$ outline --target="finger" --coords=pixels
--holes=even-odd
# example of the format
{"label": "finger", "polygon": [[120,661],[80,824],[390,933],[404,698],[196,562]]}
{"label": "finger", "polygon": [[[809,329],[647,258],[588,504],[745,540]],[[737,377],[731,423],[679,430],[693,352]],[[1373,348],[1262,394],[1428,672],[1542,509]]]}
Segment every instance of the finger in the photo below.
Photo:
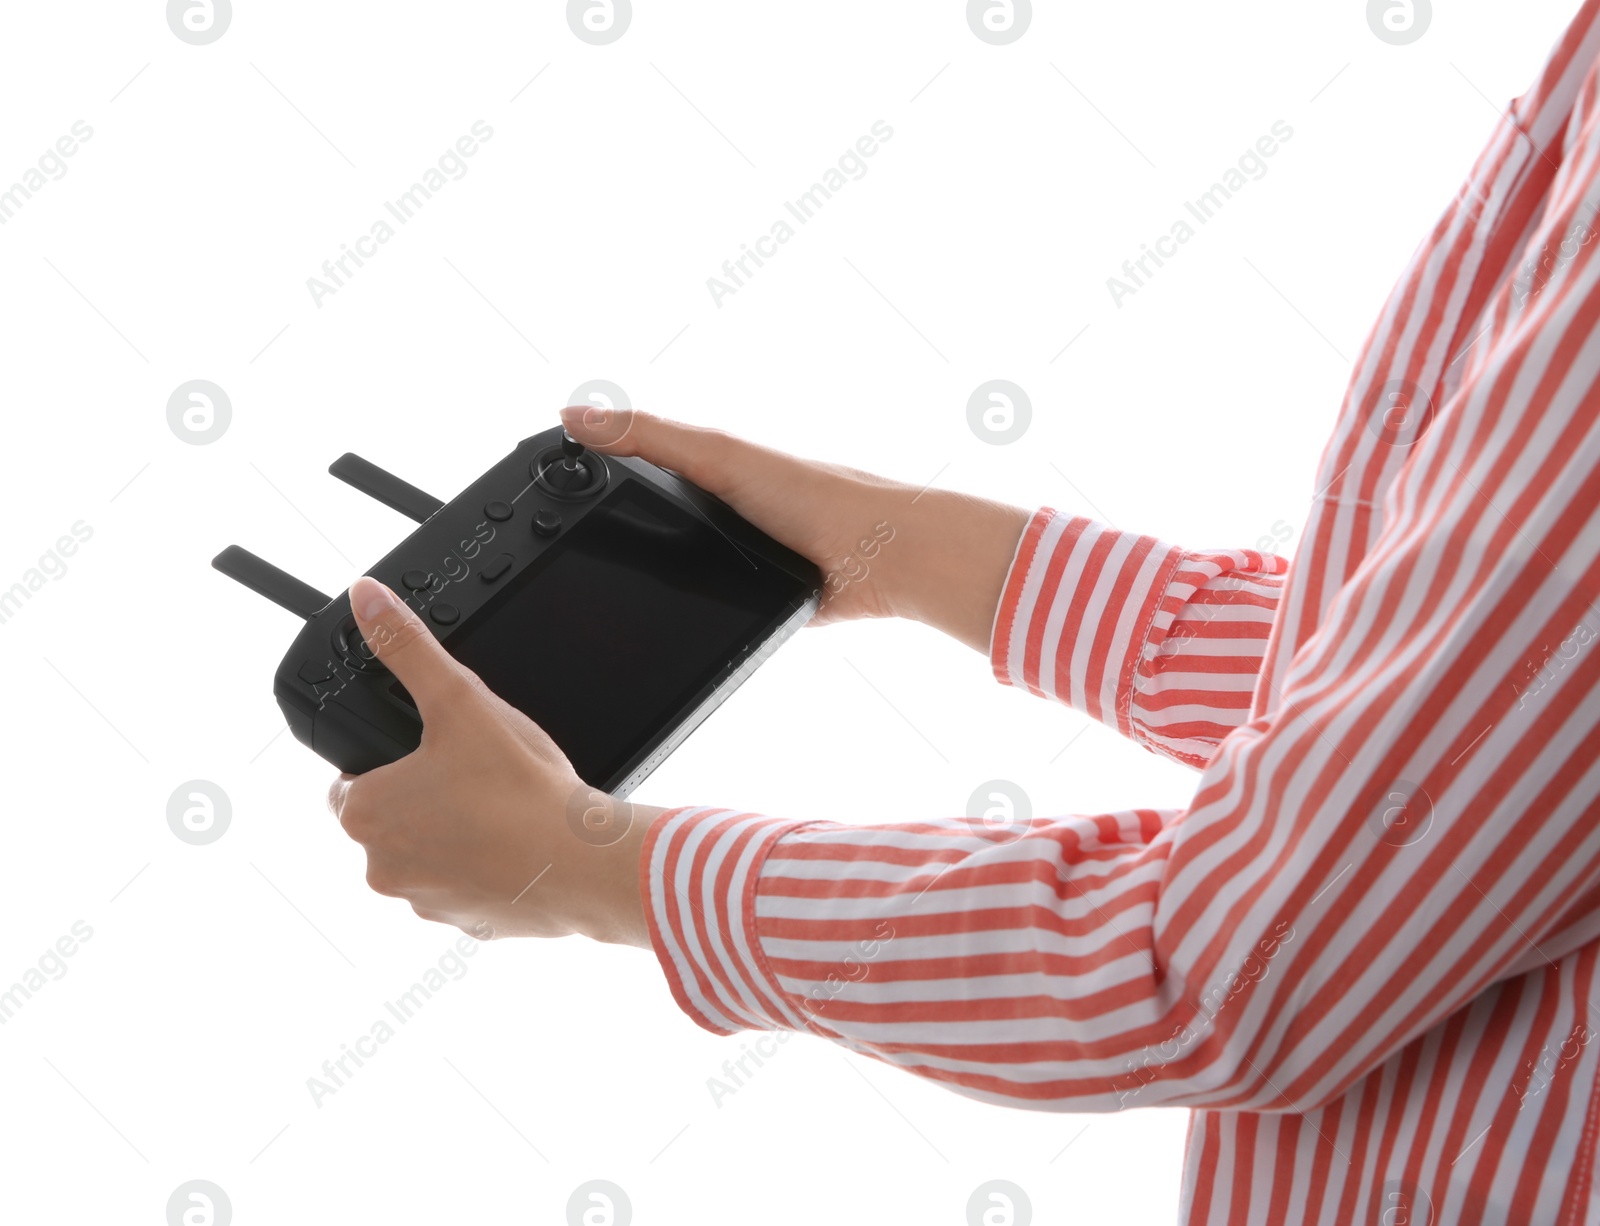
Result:
{"label": "finger", "polygon": [[622,410],[584,406],[562,408],[560,415],[566,429],[576,440],[607,454],[637,456],[675,472],[719,496],[728,488],[735,473],[748,480],[751,463],[762,449],[719,431],[676,422],[631,409]]}
{"label": "finger", "polygon": [[351,605],[361,633],[374,654],[397,677],[414,699],[426,725],[431,709],[460,694],[471,685],[467,674],[410,608],[387,587],[368,576],[361,577],[350,588]]}

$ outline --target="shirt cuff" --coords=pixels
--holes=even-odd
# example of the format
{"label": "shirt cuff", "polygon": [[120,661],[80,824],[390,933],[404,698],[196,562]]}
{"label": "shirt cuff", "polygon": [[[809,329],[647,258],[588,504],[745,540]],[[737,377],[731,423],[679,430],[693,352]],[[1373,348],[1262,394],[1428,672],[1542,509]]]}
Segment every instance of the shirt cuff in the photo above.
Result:
{"label": "shirt cuff", "polygon": [[647,831],[640,860],[641,888],[651,943],[678,1004],[698,1025],[723,1036],[749,1029],[805,1029],[809,1024],[780,989],[760,945],[755,926],[755,892],[765,858],[782,836],[812,823],[782,820],[724,809],[689,807],[670,810],[658,816]]}
{"label": "shirt cuff", "polygon": [[1034,514],[1022,536],[1004,586],[991,641],[991,661],[997,680],[1069,705],[1133,738],[1135,734],[1132,716],[1136,670],[1152,642],[1152,625],[1170,622],[1173,611],[1164,599],[1184,551],[1154,537],[1120,531],[1091,519],[1063,515],[1045,507]]}

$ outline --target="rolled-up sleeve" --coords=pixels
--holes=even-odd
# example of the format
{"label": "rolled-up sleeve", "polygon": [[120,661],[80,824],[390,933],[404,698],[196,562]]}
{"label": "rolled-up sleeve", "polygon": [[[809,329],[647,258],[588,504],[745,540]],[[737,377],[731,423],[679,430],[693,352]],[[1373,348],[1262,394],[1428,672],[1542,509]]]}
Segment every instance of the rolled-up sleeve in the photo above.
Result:
{"label": "rolled-up sleeve", "polygon": [[1285,559],[1259,550],[1186,551],[1153,536],[1121,531],[1091,519],[1062,515],[1047,507],[1034,514],[1018,546],[995,618],[990,657],[998,680],[1074,707],[1156,753],[1197,768],[1206,764],[1223,738],[1247,719],[1288,568]]}

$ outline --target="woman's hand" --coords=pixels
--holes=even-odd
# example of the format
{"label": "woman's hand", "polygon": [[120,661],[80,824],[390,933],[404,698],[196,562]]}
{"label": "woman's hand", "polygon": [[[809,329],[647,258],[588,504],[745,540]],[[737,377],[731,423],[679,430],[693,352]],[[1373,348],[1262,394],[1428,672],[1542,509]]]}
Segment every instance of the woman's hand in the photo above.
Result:
{"label": "woman's hand", "polygon": [[837,465],[804,460],[712,430],[680,424],[635,411],[576,406],[561,410],[565,427],[576,439],[604,454],[640,457],[677,473],[717,496],[766,533],[814,562],[824,574],[824,598],[816,623],[864,617],[900,616],[923,621],[986,653],[1003,582],[1030,513],[1015,507],[944,491],[924,490]]}
{"label": "woman's hand", "polygon": [[[379,582],[363,576],[351,589],[352,607],[366,642],[414,698],[425,724],[419,748],[401,760],[358,777],[341,775],[330,790],[330,807],[368,856],[368,882],[377,892],[405,898],[421,917],[452,924],[477,937],[586,935],[599,940],[650,946],[640,891],[640,854],[646,828],[662,810],[619,802],[584,784],[549,736],[452,658],[410,609]],[[813,561],[824,574],[824,602],[817,621],[900,615],[927,622],[986,652],[1000,592],[1029,512],[963,495],[912,487],[847,468],[802,460],[713,431],[639,414],[576,407],[561,414],[572,435],[601,453],[642,457],[701,485],[772,536]]]}
{"label": "woman's hand", "polygon": [[413,754],[360,776],[341,775],[330,790],[329,804],[345,829],[368,853],[367,883],[379,893],[406,898],[420,917],[452,924],[477,937],[586,935],[601,940],[649,947],[639,885],[639,860],[644,831],[660,810],[618,802],[581,782],[557,746],[538,726],[490,692],[477,676],[454,660],[412,611],[379,582],[364,576],[351,589],[352,608],[365,640],[412,695],[424,720],[421,744]]}

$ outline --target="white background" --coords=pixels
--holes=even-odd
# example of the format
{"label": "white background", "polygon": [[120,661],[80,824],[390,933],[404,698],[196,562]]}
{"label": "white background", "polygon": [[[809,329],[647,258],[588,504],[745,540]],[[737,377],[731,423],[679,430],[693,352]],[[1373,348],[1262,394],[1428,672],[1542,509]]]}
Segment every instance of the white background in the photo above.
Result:
{"label": "white background", "polygon": [[[996,48],[973,36],[959,3],[639,4],[625,36],[598,48],[573,36],[560,3],[240,3],[220,41],[191,47],[169,31],[161,2],[6,5],[0,51],[0,186],[12,182],[81,119],[94,135],[0,230],[5,405],[0,589],[18,581],[80,519],[94,535],[0,630],[7,828],[0,868],[0,988],[20,977],[80,919],[94,934],[0,1030],[0,1194],[15,1221],[160,1223],[179,1183],[215,1181],[243,1223],[564,1222],[568,1193],[591,1177],[625,1187],[637,1222],[964,1222],[968,1193],[992,1177],[1026,1188],[1038,1222],[1170,1222],[1178,1196],[1184,1113],[1058,1118],[979,1104],[800,1037],[718,1106],[706,1086],[742,1043],[705,1034],[678,1012],[650,955],[568,942],[489,945],[335,1095],[315,1105],[305,1083],[451,947],[457,935],[365,890],[362,857],[323,808],[332,770],[282,731],[270,681],[295,622],[208,569],[221,546],[240,542],[331,593],[392,547],[408,524],[325,474],[328,461],[351,449],[448,498],[597,377],[622,385],[635,405],[910,480],[1089,514],[1192,546],[1253,546],[1281,524],[1297,532],[1350,362],[1405,260],[1460,183],[1506,100],[1526,87],[1574,8],[1573,0],[1441,3],[1424,38],[1400,48],[1375,38],[1359,3],[1042,5],[1020,41]],[[1067,711],[995,685],[982,658],[917,626],[863,624],[803,633],[640,789],[647,804],[717,803],[794,816],[881,820],[961,813],[978,782],[1011,778],[1043,813],[1184,804],[1194,777]],[[1295,133],[1248,186],[1136,295],[1115,306],[1105,283],[1280,119]],[[705,284],[880,119],[894,129],[867,169],[720,308]],[[305,283],[480,119],[494,137],[345,287],[316,305]],[[167,797],[189,779],[212,780],[232,798],[232,825],[217,843],[190,847],[167,829]],[[966,397],[994,377],[1026,388],[1035,416],[1020,442],[993,447],[967,427]],[[219,441],[195,447],[168,429],[168,394],[199,377],[228,391],[234,418]]]}

